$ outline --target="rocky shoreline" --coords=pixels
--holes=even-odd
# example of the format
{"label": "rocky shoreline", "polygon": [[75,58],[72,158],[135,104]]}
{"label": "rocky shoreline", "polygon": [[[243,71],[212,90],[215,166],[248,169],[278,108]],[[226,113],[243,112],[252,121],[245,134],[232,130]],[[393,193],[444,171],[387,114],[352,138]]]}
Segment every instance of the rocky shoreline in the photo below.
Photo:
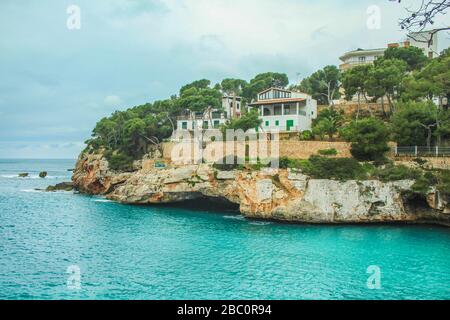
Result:
{"label": "rocky shoreline", "polygon": [[425,196],[413,195],[409,192],[414,181],[406,180],[383,182],[377,180],[351,181],[340,181],[311,178],[294,169],[274,169],[220,171],[207,164],[178,166],[169,166],[165,168],[155,168],[151,159],[139,161],[135,172],[117,173],[108,169],[108,162],[99,154],[82,154],[78,160],[72,179],[74,188],[79,192],[95,195],[103,195],[107,198],[118,202],[130,204],[146,204],[171,203],[197,199],[205,199],[225,201],[237,205],[242,215],[248,218],[304,223],[388,223],[393,222],[416,223],[432,223],[450,226],[450,200],[442,197],[433,189]]}

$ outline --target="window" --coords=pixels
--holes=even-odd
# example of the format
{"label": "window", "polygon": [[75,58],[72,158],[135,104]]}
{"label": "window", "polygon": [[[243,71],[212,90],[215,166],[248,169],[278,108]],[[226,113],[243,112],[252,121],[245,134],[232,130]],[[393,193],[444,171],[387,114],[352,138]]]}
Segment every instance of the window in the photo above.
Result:
{"label": "window", "polygon": [[208,121],[204,121],[203,124],[203,128],[206,129],[208,128]]}
{"label": "window", "polygon": [[279,120],[276,120],[275,123],[276,126],[279,126]]}
{"label": "window", "polygon": [[265,126],[269,126],[269,121],[265,121]]}
{"label": "window", "polygon": [[220,124],[220,121],[218,120],[214,120],[214,128],[218,128]]}
{"label": "window", "polygon": [[290,105],[285,105],[284,108],[284,114],[286,115],[295,114],[296,110],[296,108],[294,106]]}
{"label": "window", "polygon": [[281,105],[275,105],[274,108],[274,115],[281,115],[282,112]]}
{"label": "window", "polygon": [[182,122],[182,129],[187,129],[187,122]]}
{"label": "window", "polygon": [[364,56],[358,58],[359,63],[365,63],[366,59],[366,57]]}

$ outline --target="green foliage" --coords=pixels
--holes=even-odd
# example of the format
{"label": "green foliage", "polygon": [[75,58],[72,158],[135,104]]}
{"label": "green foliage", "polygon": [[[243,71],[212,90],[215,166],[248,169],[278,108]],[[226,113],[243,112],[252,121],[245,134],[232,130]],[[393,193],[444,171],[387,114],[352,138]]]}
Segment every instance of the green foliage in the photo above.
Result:
{"label": "green foliage", "polygon": [[365,96],[367,91],[366,84],[367,77],[370,71],[373,69],[373,65],[359,65],[361,66],[356,66],[348,70],[343,74],[342,79],[342,85],[345,91],[346,99],[349,100],[356,94],[359,96]]}
{"label": "green foliage", "polygon": [[262,121],[263,120],[259,119],[259,114],[257,109],[253,109],[248,112],[244,114],[239,118],[232,119],[227,125],[223,127],[223,130],[230,129],[239,130],[237,129],[242,129],[244,132],[250,129],[254,129],[260,126]]}
{"label": "green foliage", "polygon": [[205,89],[209,87],[211,82],[209,82],[211,81],[206,79],[203,79],[194,81],[193,82],[183,86],[180,90],[180,96],[182,96],[185,92],[185,91],[193,88],[198,89]]}
{"label": "green foliage", "polygon": [[381,58],[375,61],[374,68],[370,68],[365,76],[367,80],[366,80],[364,85],[369,95],[376,97],[381,97],[385,95],[387,96],[390,106],[392,107],[392,99],[398,96],[401,92],[402,86],[402,82],[405,76],[407,69],[407,65],[403,60],[395,59],[385,59]]}
{"label": "green foliage", "polygon": [[318,151],[318,152],[320,155],[329,156],[334,156],[338,154],[336,153],[338,153],[336,149],[332,148],[328,149],[323,149]]}
{"label": "green foliage", "polygon": [[420,48],[411,46],[407,48],[403,47],[392,47],[385,50],[384,55],[384,59],[396,59],[404,61],[407,65],[409,70],[415,70],[419,69],[424,66],[428,59]]}
{"label": "green foliage", "polygon": [[109,168],[116,171],[132,171],[133,169],[133,158],[127,155],[120,153],[118,154],[107,154],[106,157],[107,161],[108,159]]}
{"label": "green foliage", "polygon": [[247,81],[240,79],[229,78],[222,80],[222,81],[220,85],[221,89],[228,94],[232,95],[234,94],[238,96],[242,95],[242,92],[244,88],[248,85]]}
{"label": "green foliage", "polygon": [[343,113],[335,110],[331,108],[327,108],[323,110],[313,122],[312,131],[313,134],[320,137],[321,141],[325,137],[323,136],[328,135],[329,139],[331,140],[334,134],[338,132],[339,127],[343,121]]}
{"label": "green foliage", "polygon": [[436,186],[439,191],[440,192],[445,195],[450,196],[450,170],[441,170],[438,175],[437,180],[438,181],[437,186]]}
{"label": "green foliage", "polygon": [[[427,138],[429,133],[427,127],[434,124],[436,120],[436,108],[432,102],[411,102],[399,103],[397,106],[397,110],[391,120],[393,136],[399,146],[412,146],[417,145],[422,146],[427,144]],[[430,127],[432,134],[434,134],[436,129],[435,127]]]}
{"label": "green foliage", "polygon": [[446,55],[444,54],[438,58],[430,60],[422,69],[415,72],[404,81],[404,92],[401,97],[406,100],[409,99],[418,100],[422,98],[427,98],[431,100],[433,96],[450,98],[450,55]]}
{"label": "green foliage", "polygon": [[221,108],[221,103],[222,93],[218,90],[212,88],[206,87],[200,87],[192,86],[180,91],[180,97],[177,102],[179,109],[184,110],[189,109],[190,111],[199,112],[204,111],[208,107],[218,108],[217,109]]}
{"label": "green foliage", "polygon": [[407,180],[409,179],[412,180],[419,178],[421,174],[419,170],[409,168],[403,165],[387,165],[387,166],[375,169],[374,176],[380,180],[386,182],[388,181]]}
{"label": "green foliage", "polygon": [[324,179],[343,180],[366,179],[367,175],[365,169],[358,161],[353,158],[329,158],[318,156],[311,156],[307,162],[300,163],[300,167],[305,174],[317,179]]}
{"label": "green foliage", "polygon": [[306,130],[302,131],[299,135],[299,139],[302,140],[312,140],[314,139],[314,135],[313,135],[312,131],[308,130]]}
{"label": "green foliage", "polygon": [[277,87],[284,88],[290,83],[286,74],[282,73],[267,72],[265,73],[259,74],[252,79],[243,89],[242,95],[249,101],[256,98],[257,94],[262,91],[271,87]]}
{"label": "green foliage", "polygon": [[288,158],[289,157],[280,157],[279,160],[279,167],[280,169],[295,168],[300,168],[302,162],[304,162],[304,160]]}
{"label": "green foliage", "polygon": [[374,118],[365,118],[361,120],[352,122],[341,130],[341,134],[347,141],[351,142],[351,152],[354,157],[359,160],[368,160],[370,161],[382,159],[385,153],[389,150],[389,146],[387,144],[389,137],[389,132],[387,127],[381,120]]}
{"label": "green foliage", "polygon": [[319,104],[324,104],[331,105],[332,101],[330,100],[336,99],[340,97],[339,91],[341,74],[339,69],[333,65],[328,65],[321,70],[316,71],[312,75],[308,77],[303,79],[297,89],[303,92],[310,94],[313,98],[317,100]]}

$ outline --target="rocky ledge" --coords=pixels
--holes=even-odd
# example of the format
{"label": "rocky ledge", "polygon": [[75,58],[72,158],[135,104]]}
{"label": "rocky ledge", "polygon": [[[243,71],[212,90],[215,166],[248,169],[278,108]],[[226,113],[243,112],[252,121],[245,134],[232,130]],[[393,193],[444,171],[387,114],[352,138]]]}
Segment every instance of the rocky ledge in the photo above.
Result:
{"label": "rocky ledge", "polygon": [[285,170],[264,169],[259,171],[240,170],[230,171],[219,171],[206,164],[155,168],[151,160],[139,162],[139,169],[131,173],[116,173],[108,169],[108,163],[101,155],[95,154],[90,155],[84,154],[79,159],[72,178],[75,189],[83,193],[104,195],[108,198],[122,203],[139,204],[169,203],[195,199],[209,199],[224,200],[238,205],[242,215],[249,218],[268,219],[307,223],[356,223],[401,222],[434,223],[450,226],[450,200],[440,196],[437,191],[431,190],[426,196],[412,195],[409,191],[414,181],[406,180],[391,182],[381,182],[376,180],[354,181],[341,181],[313,179],[298,171],[289,169]]}

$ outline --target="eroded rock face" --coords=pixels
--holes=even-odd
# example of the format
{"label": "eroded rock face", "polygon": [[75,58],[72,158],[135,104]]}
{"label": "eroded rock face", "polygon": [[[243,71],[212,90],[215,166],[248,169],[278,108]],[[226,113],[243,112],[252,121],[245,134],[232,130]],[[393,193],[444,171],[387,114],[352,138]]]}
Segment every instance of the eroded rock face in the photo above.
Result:
{"label": "eroded rock face", "polygon": [[126,181],[132,174],[130,173],[114,173],[108,170],[108,162],[99,154],[82,154],[78,160],[72,178],[73,183],[76,189],[82,192],[95,195],[102,194],[106,194],[112,191],[115,186]]}
{"label": "eroded rock face", "polygon": [[320,223],[354,223],[377,222],[434,222],[444,224],[450,224],[450,213],[447,200],[442,198],[436,191],[432,191],[424,201],[428,208],[416,208],[410,211],[411,203],[406,204],[404,195],[411,187],[413,181],[407,180],[384,183],[376,180],[360,181],[339,181],[312,179],[296,170],[289,170],[233,171],[219,171],[206,164],[159,168],[146,166],[132,173],[115,173],[110,171],[106,160],[100,155],[84,155],[79,158],[73,177],[74,185],[79,191],[92,194],[104,194],[110,199],[124,203],[137,204],[166,203],[205,198],[203,197],[224,199],[239,205],[241,214],[249,218],[262,218],[297,222]]}

